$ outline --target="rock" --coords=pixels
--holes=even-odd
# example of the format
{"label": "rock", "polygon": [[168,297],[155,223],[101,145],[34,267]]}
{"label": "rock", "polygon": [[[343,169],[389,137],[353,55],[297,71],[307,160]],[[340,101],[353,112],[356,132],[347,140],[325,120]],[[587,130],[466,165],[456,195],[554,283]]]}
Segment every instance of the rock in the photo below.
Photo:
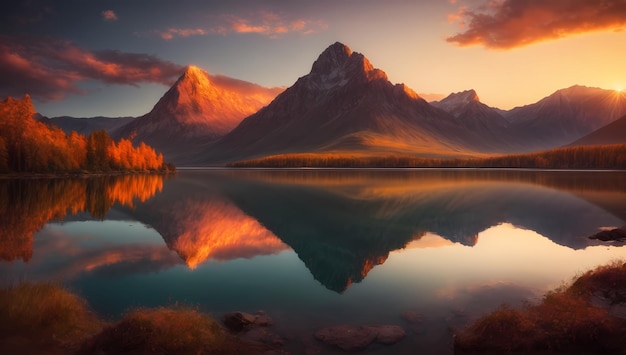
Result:
{"label": "rock", "polygon": [[387,345],[395,344],[404,338],[406,334],[403,328],[399,326],[395,325],[382,325],[376,326],[371,327],[377,331],[377,335],[375,340],[375,342]]}
{"label": "rock", "polygon": [[352,351],[363,350],[375,340],[378,334],[377,330],[374,327],[342,325],[319,329],[315,334],[315,338],[329,345],[336,346],[345,351]]}
{"label": "rock", "polygon": [[402,312],[401,317],[408,322],[412,324],[415,324],[420,323],[423,321],[423,317],[418,313],[414,311],[406,311]]}
{"label": "rock", "polygon": [[241,331],[249,325],[254,323],[256,319],[256,316],[243,312],[231,312],[233,313],[228,313],[223,316],[222,321],[223,323],[230,331],[239,332]]}
{"label": "rock", "polygon": [[264,327],[270,326],[274,324],[273,319],[264,311],[259,311],[255,313],[255,315],[254,324],[259,326]]}
{"label": "rock", "polygon": [[596,239],[602,241],[622,241],[626,240],[626,225],[625,227],[617,228],[610,230],[604,230],[593,235],[588,237],[590,239]]}
{"label": "rock", "polygon": [[374,342],[389,345],[396,343],[405,337],[405,332],[402,327],[395,325],[354,326],[346,325],[339,325],[318,330],[315,334],[315,338],[329,345],[336,346],[345,351],[356,351],[364,349]]}
{"label": "rock", "polygon": [[424,318],[422,315],[414,311],[404,311],[401,315],[402,319],[409,323],[409,328],[412,332],[416,334],[420,334],[425,331]]}
{"label": "rock", "polygon": [[257,327],[259,328],[254,328],[246,332],[242,335],[238,337],[240,340],[248,343],[275,346],[282,346],[284,343],[283,339],[277,334],[265,328]]}

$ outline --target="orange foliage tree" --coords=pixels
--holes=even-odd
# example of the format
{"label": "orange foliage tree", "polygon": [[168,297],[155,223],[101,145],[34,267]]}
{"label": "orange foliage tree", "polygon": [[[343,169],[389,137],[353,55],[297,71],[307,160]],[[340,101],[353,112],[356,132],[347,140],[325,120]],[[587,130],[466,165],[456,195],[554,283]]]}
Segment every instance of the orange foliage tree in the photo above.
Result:
{"label": "orange foliage tree", "polygon": [[35,112],[29,96],[27,95],[21,100],[13,100],[11,97],[0,103],[0,172],[12,171],[20,173],[27,172],[63,172],[84,170],[95,171],[143,171],[168,170],[173,167],[169,164],[164,164],[162,155],[143,143],[135,148],[128,139],[122,139],[117,143],[103,130],[92,132],[87,138],[73,131],[68,135],[59,128],[49,126],[32,118]]}

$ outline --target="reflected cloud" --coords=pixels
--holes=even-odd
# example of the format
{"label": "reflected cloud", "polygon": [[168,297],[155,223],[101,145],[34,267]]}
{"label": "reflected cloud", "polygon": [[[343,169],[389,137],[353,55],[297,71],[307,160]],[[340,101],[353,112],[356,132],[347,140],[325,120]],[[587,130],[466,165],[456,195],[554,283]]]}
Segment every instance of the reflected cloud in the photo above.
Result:
{"label": "reflected cloud", "polygon": [[[35,243],[36,249],[28,265],[18,263],[14,265],[0,264],[0,268],[15,268],[15,270],[27,270],[29,280],[33,281],[44,280],[72,280],[87,274],[99,275],[103,277],[114,277],[140,273],[151,273],[170,268],[174,266],[183,264],[179,257],[165,246],[153,243],[129,242],[116,242],[105,236],[85,234],[82,230],[75,231],[68,227],[86,223],[95,231],[105,230],[104,224],[115,223],[119,225],[126,225],[130,222],[111,222],[89,221],[87,222],[70,222],[66,224],[51,224],[38,233]],[[6,279],[0,281],[10,283],[17,280]]]}

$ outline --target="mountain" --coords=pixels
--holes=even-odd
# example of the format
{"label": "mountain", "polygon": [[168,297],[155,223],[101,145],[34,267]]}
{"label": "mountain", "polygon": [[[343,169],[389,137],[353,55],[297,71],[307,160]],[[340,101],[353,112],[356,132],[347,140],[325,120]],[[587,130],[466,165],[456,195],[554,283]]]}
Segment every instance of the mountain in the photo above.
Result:
{"label": "mountain", "polygon": [[51,118],[43,117],[38,118],[40,121],[49,125],[55,126],[63,130],[68,135],[71,131],[75,131],[80,134],[87,135],[96,130],[105,130],[110,135],[114,135],[118,129],[128,124],[134,120],[134,117],[122,117],[114,118],[98,116],[99,117],[85,118],[79,118],[67,116],[65,116]]}
{"label": "mountain", "polygon": [[221,163],[234,160],[283,153],[312,152],[340,152],[378,154],[402,153],[435,156],[458,156],[472,150],[483,141],[481,135],[463,128],[456,123],[457,119],[448,113],[429,104],[403,84],[391,84],[383,70],[376,69],[363,55],[338,42],[326,48],[313,64],[310,73],[300,78],[267,106],[245,119],[234,130],[206,149],[196,164]]}
{"label": "mountain", "polygon": [[572,143],[571,146],[590,145],[596,145],[615,144],[626,143],[626,115],[618,119]]}
{"label": "mountain", "polygon": [[490,107],[481,102],[475,90],[471,89],[461,92],[453,93],[439,101],[431,102],[431,105],[440,108],[454,116],[458,125],[472,132],[480,132],[483,139],[483,145],[480,147],[482,151],[503,152],[509,152],[523,150],[523,143],[508,132],[508,122],[501,113],[502,111],[498,109]]}
{"label": "mountain", "polygon": [[506,114],[506,118],[511,122],[510,127],[517,137],[524,140],[528,151],[552,148],[568,144],[614,121],[626,113],[626,93],[576,85],[565,89],[559,90],[547,97],[533,104],[513,109]]}
{"label": "mountain", "polygon": [[141,116],[119,130],[116,135],[120,137],[131,137],[135,143],[142,141],[156,147],[162,151],[167,159],[176,163],[194,151],[198,145],[225,135],[241,122],[243,118],[255,112],[268,103],[284,89],[280,88],[268,88],[248,82],[218,75],[211,75],[196,66],[188,66],[185,72],[146,115]]}

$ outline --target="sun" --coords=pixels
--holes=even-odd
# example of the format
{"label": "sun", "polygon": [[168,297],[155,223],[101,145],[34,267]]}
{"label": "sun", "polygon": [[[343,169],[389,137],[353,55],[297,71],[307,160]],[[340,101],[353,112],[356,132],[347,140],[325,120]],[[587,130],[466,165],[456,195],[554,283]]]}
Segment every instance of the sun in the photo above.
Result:
{"label": "sun", "polygon": [[617,86],[615,89],[615,91],[619,93],[623,93],[624,91],[624,87],[622,86]]}

